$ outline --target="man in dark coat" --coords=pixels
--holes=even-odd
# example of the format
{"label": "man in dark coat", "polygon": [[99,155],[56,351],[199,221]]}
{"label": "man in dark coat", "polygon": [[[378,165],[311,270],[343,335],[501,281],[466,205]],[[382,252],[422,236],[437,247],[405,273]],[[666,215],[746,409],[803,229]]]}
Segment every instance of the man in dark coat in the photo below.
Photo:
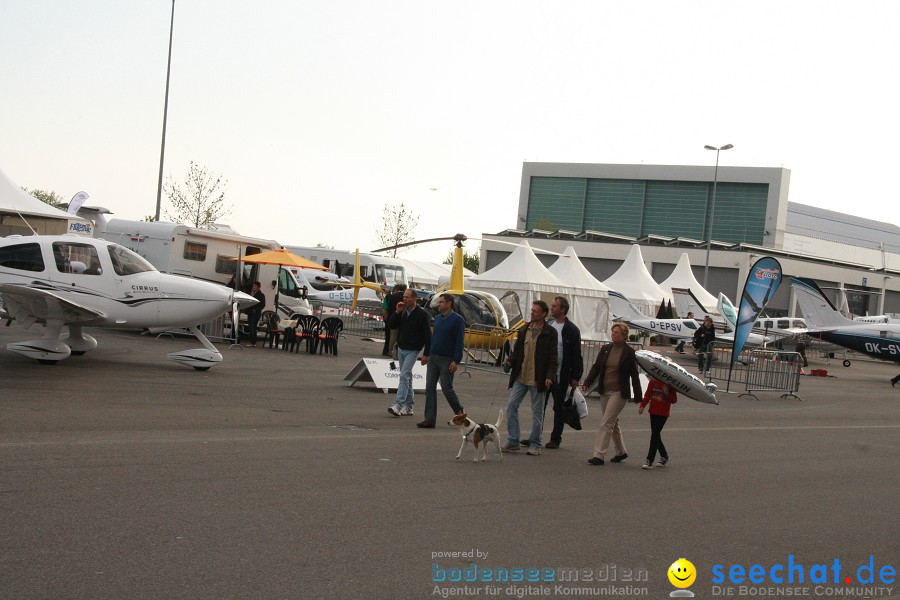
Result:
{"label": "man in dark coat", "polygon": [[521,447],[519,441],[520,430],[518,416],[519,406],[526,395],[530,396],[533,420],[528,455],[541,455],[541,439],[545,401],[545,394],[549,392],[558,367],[557,348],[557,331],[545,320],[550,309],[545,302],[538,300],[531,305],[531,321],[520,330],[511,356],[506,359],[506,363],[511,366],[509,385],[511,390],[507,407],[508,443],[501,449],[507,452],[517,451]]}
{"label": "man in dark coat", "polygon": [[557,347],[558,369],[551,391],[554,412],[553,427],[549,442],[544,446],[548,449],[558,449],[561,442],[564,427],[563,412],[563,407],[568,391],[577,388],[583,374],[583,366],[580,331],[576,325],[567,319],[567,314],[569,310],[569,303],[567,299],[558,295],[550,304],[551,325],[558,333]]}

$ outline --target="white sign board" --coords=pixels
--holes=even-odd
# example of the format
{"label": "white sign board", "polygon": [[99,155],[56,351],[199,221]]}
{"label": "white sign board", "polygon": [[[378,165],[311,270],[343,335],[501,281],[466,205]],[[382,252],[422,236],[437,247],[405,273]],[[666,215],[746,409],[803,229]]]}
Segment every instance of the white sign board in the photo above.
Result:
{"label": "white sign board", "polygon": [[[400,375],[399,365],[397,361],[385,358],[362,358],[344,378],[344,381],[348,381],[348,385],[352,386],[358,382],[372,382],[385,393],[397,389]],[[427,367],[421,364],[417,359],[414,365],[412,373],[413,390],[424,390],[426,385],[426,377]]]}

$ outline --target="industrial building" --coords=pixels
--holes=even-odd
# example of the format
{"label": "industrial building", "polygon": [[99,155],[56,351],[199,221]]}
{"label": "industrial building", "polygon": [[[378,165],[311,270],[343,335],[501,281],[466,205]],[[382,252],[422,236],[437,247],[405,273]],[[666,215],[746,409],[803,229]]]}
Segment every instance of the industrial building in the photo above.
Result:
{"label": "industrial building", "polygon": [[[750,267],[760,256],[775,256],[781,263],[785,274],[815,278],[823,288],[846,288],[850,311],[857,315],[900,313],[900,226],[789,202],[790,170],[782,168],[734,167],[695,166],[552,163],[524,163],[516,226],[494,235],[484,234],[481,250],[482,271],[494,267],[510,253],[509,246],[495,242],[527,238],[531,247],[558,253],[572,245],[588,270],[601,281],[611,276],[622,263],[632,244],[639,243],[648,269],[658,283],[669,277],[682,253],[687,253],[698,281],[704,281],[710,223],[712,228],[706,289],[715,295],[722,291],[732,299],[738,298]],[[766,311],[772,316],[795,315],[797,311],[786,279]],[[555,254],[538,255],[547,266],[555,261]]]}

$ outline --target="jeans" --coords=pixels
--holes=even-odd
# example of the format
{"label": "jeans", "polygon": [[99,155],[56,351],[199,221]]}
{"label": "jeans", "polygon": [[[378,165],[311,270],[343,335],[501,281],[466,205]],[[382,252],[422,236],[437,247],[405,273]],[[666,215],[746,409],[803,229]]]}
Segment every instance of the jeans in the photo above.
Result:
{"label": "jeans", "polygon": [[449,404],[454,414],[464,411],[453,388],[454,374],[448,371],[453,358],[437,355],[428,356],[426,379],[426,403],[424,417],[426,421],[436,421],[437,415],[437,384],[439,379],[443,393]]}
{"label": "jeans", "polygon": [[667,420],[666,416],[650,414],[651,428],[651,439],[647,459],[651,463],[653,463],[658,450],[661,458],[668,459],[668,454],[661,439],[661,432]]}
{"label": "jeans", "polygon": [[418,350],[407,350],[398,348],[398,359],[400,370],[400,374],[398,386],[396,403],[401,409],[405,407],[412,409],[414,402],[413,396],[412,371],[418,354]]}
{"label": "jeans", "polygon": [[530,399],[532,411],[532,427],[530,441],[530,448],[540,448],[545,402],[545,392],[539,392],[536,386],[527,386],[515,381],[510,393],[507,408],[507,419],[508,439],[509,443],[515,445],[519,444],[520,428],[518,414],[518,410],[526,394],[530,394]]}

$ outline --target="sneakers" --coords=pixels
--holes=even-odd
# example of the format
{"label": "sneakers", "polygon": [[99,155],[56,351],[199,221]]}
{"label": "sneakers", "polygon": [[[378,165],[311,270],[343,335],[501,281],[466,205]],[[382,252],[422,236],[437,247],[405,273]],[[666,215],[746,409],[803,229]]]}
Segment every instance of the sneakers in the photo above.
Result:
{"label": "sneakers", "polygon": [[657,462],[653,465],[657,467],[662,467],[666,466],[667,462],[669,461],[669,457],[662,457],[657,460]]}
{"label": "sneakers", "polygon": [[508,443],[501,448],[501,452],[514,452],[520,450],[521,448],[520,444],[507,442]]}
{"label": "sneakers", "polygon": [[394,404],[387,409],[390,414],[397,417],[401,416],[401,408],[398,404]]}
{"label": "sneakers", "polygon": [[591,457],[587,462],[593,465],[605,465],[604,460],[597,457]]}
{"label": "sneakers", "polygon": [[528,455],[537,456],[541,455],[541,448],[539,447],[534,446],[530,446],[526,453]]}
{"label": "sneakers", "polygon": [[560,443],[555,441],[551,441],[547,443],[544,447],[547,449],[557,449],[560,447]]}
{"label": "sneakers", "polygon": [[642,469],[651,469],[653,465],[651,463],[649,459],[645,459],[642,465]]}
{"label": "sneakers", "polygon": [[424,420],[418,423],[417,422],[417,427],[420,428],[435,428],[435,422],[430,420]]}
{"label": "sneakers", "polygon": [[618,463],[624,461],[628,456],[627,452],[623,454],[614,456],[614,457],[610,459],[610,462],[614,463]]}
{"label": "sneakers", "polygon": [[400,412],[401,417],[402,416],[413,416],[413,411],[412,407],[403,407],[403,408]]}

